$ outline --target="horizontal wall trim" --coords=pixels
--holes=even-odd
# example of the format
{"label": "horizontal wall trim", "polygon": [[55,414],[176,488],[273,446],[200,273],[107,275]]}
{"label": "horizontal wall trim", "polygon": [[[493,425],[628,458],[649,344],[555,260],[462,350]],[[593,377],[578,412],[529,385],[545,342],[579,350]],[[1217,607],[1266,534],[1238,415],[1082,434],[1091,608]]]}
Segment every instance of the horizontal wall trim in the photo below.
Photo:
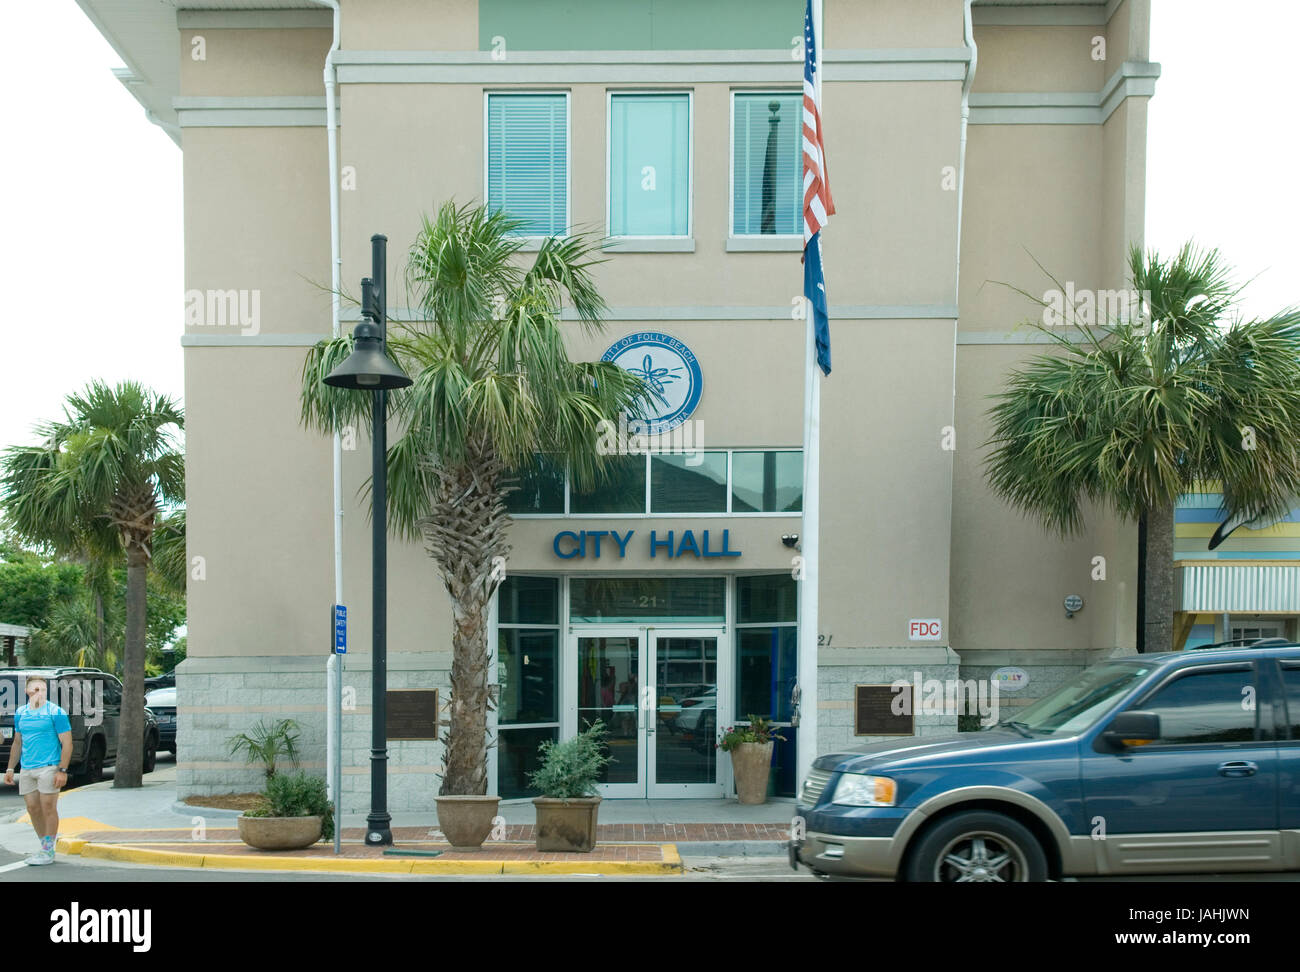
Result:
{"label": "horizontal wall trim", "polygon": [[696,249],[695,238],[614,238],[602,242],[601,249],[605,252],[652,252],[693,253]]}
{"label": "horizontal wall trim", "polygon": [[[1037,345],[1054,343],[1051,336],[1036,330],[1027,328],[1020,331],[1007,332],[987,331],[958,331],[956,345],[986,346],[997,345]],[[1065,339],[1081,344],[1086,337],[1076,329],[1063,329]]]}
{"label": "horizontal wall trim", "polygon": [[182,348],[199,347],[310,347],[329,336],[325,334],[284,334],[264,333],[246,336],[236,333],[226,334],[186,334],[181,337]]}
{"label": "horizontal wall trim", "polygon": [[975,5],[972,9],[972,21],[975,26],[1104,26],[1109,20],[1110,12],[1102,3],[1092,4],[1065,4],[1053,6],[1011,6]]}
{"label": "horizontal wall trim", "polygon": [[[764,306],[706,306],[694,305],[649,307],[621,306],[608,308],[603,319],[607,321],[643,321],[784,320],[791,319],[792,304]],[[951,320],[957,318],[957,307],[953,305],[830,305],[831,320],[902,320],[906,319]],[[419,310],[411,308],[395,308],[390,311],[390,320],[419,320]],[[349,307],[342,310],[343,320],[360,321],[360,313],[358,307]],[[564,308],[561,315],[563,320],[578,320],[572,308]]]}
{"label": "horizontal wall trim", "polygon": [[990,125],[1029,124],[1050,125],[1071,124],[1102,125],[1127,97],[1151,97],[1155,91],[1155,82],[1160,74],[1160,64],[1148,62],[1124,62],[1110,77],[1099,92],[988,92],[972,93],[969,97],[971,124]]}
{"label": "horizontal wall trim", "polygon": [[314,28],[333,29],[333,12],[327,8],[314,9],[220,10],[178,10],[176,14],[178,29],[239,29]]}
{"label": "horizontal wall trim", "polygon": [[801,252],[803,248],[803,240],[801,236],[758,236],[754,237],[728,237],[725,246],[727,252]]}
{"label": "horizontal wall trim", "polygon": [[323,127],[326,123],[326,100],[324,96],[285,96],[196,97],[192,96],[174,98],[172,103],[176,110],[179,127]]}
{"label": "horizontal wall trim", "polygon": [[[342,51],[337,58],[340,83],[438,83],[525,84],[606,83],[758,83],[797,84],[800,80],[800,64],[783,51],[539,51],[512,52],[503,60],[494,60],[491,52],[373,51]],[[971,51],[962,48],[855,50],[828,51],[823,54],[824,80],[828,82],[857,81],[963,81]]]}

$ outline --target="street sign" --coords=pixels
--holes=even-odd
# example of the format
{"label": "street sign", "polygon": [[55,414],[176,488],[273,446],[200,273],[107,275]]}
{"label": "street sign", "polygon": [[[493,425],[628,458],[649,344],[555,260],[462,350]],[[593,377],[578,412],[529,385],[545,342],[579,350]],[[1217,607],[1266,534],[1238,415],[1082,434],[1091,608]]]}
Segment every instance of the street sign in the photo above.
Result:
{"label": "street sign", "polygon": [[347,649],[347,609],[345,605],[334,605],[334,653],[339,654],[345,654]]}

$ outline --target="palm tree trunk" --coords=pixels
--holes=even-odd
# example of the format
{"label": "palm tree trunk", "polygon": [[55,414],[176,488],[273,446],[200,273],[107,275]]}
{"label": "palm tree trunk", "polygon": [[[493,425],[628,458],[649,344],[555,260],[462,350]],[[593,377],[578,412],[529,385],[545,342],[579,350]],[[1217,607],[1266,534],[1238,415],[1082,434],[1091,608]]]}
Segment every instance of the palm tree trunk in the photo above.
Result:
{"label": "palm tree trunk", "polygon": [[1144,618],[1145,636],[1143,650],[1147,652],[1171,651],[1173,645],[1174,584],[1174,504],[1169,504],[1163,507],[1148,509],[1146,516],[1146,545],[1144,571]]}
{"label": "palm tree trunk", "polygon": [[510,552],[507,537],[509,521],[500,487],[505,469],[489,446],[480,442],[470,448],[465,463],[432,470],[436,479],[431,515],[420,521],[431,555],[437,563],[452,604],[453,621],[448,734],[443,739],[446,749],[441,795],[482,795],[487,793],[487,716],[492,703],[487,681],[490,659],[487,636],[489,607],[501,578],[496,564]]}
{"label": "palm tree trunk", "polygon": [[106,631],[104,601],[102,595],[98,590],[94,592],[97,627],[96,641],[98,664],[102,667],[107,665],[107,654]]}
{"label": "palm tree trunk", "polygon": [[148,555],[140,546],[131,545],[127,552],[126,626],[123,665],[124,688],[121,709],[114,787],[140,787],[142,783],[144,736],[144,672],[146,629],[146,590]]}

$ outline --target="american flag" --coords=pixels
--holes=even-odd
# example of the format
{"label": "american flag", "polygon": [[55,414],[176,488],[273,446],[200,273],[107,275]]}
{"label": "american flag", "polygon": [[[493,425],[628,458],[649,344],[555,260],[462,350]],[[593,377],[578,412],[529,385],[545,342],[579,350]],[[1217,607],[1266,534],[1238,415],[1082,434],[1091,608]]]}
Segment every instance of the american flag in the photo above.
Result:
{"label": "american flag", "polygon": [[825,375],[831,371],[828,307],[821,262],[820,231],[835,211],[829,188],[825,161],[817,80],[818,71],[817,50],[812,11],[812,0],[807,0],[805,12],[803,126],[802,130],[804,203],[803,207],[804,243],[804,296],[812,303],[818,363]]}

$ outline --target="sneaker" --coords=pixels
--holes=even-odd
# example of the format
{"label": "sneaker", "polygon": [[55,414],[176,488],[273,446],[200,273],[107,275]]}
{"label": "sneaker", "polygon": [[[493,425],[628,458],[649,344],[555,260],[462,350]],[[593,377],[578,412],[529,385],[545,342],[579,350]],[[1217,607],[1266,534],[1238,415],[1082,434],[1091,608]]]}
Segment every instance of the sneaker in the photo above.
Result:
{"label": "sneaker", "polygon": [[25,863],[30,866],[38,866],[54,864],[54,853],[41,850],[26,858]]}

